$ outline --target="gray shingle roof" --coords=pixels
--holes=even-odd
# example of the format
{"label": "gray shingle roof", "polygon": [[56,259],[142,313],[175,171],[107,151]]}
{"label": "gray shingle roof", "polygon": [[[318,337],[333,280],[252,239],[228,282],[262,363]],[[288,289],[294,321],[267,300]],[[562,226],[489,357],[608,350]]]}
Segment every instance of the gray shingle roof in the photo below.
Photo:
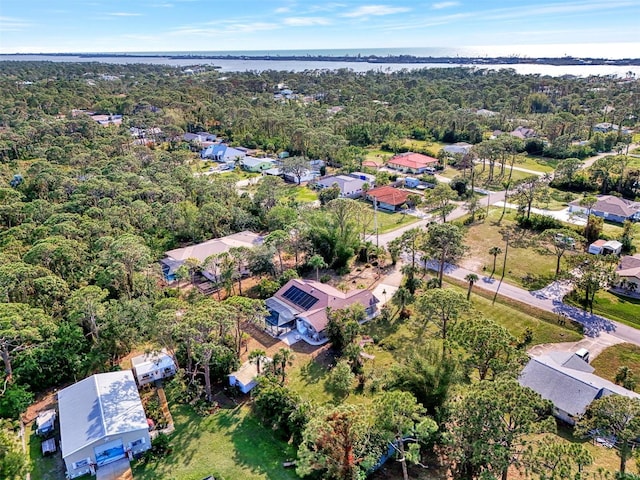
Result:
{"label": "gray shingle roof", "polygon": [[61,434],[61,448],[63,458],[104,437],[148,428],[146,417],[131,369],[94,375],[64,389],[58,393],[59,415]]}
{"label": "gray shingle roof", "polygon": [[[613,393],[634,398],[640,398],[637,394],[598,376],[593,374],[593,368],[577,357],[577,361],[567,356],[551,354],[532,358],[520,374],[519,381],[521,385],[528,387],[540,394],[544,398],[550,400],[555,407],[573,416],[578,416],[583,414],[592,401]],[[585,370],[584,365],[590,367]]]}

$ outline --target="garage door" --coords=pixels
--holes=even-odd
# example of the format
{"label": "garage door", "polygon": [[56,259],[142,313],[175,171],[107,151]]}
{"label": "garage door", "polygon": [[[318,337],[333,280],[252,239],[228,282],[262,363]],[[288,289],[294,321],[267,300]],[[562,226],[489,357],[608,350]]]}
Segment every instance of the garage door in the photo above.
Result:
{"label": "garage door", "polygon": [[98,466],[106,465],[107,464],[123,458],[126,456],[122,440],[117,440],[102,445],[95,448],[96,462]]}

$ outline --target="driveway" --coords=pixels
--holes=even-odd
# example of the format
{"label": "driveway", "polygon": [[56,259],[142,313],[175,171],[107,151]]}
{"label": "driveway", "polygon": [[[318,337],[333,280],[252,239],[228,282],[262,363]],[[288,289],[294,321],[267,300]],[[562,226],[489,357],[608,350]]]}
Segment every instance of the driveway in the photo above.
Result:
{"label": "driveway", "polygon": [[609,347],[622,343],[625,341],[609,333],[602,333],[596,337],[586,337],[577,342],[569,342],[549,344],[542,344],[531,347],[527,352],[533,356],[540,356],[554,351],[575,352],[581,348],[588,350],[590,354],[590,361],[592,360]]}

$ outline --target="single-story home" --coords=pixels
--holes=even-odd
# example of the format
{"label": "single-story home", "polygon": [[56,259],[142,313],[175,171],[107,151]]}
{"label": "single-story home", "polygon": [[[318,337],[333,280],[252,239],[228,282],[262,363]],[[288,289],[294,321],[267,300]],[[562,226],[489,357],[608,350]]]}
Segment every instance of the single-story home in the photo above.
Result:
{"label": "single-story home", "polygon": [[[253,248],[263,243],[263,237],[255,233],[248,231],[245,231],[215,239],[212,239],[202,243],[176,249],[165,252],[166,258],[160,260],[165,280],[172,282],[176,280],[176,272],[178,268],[184,264],[187,259],[192,258],[203,264],[207,259],[213,255],[218,255],[228,252],[231,248],[240,247]],[[202,272],[205,277],[212,281],[217,282],[219,279],[219,272],[216,264],[204,267]],[[245,269],[244,274],[249,274],[249,271]]]}
{"label": "single-story home", "polygon": [[123,120],[123,115],[109,115],[95,114],[90,117],[99,124],[103,126],[121,125]]}
{"label": "single-story home", "polygon": [[299,183],[297,182],[303,183],[313,181],[320,177],[320,172],[316,170],[309,170],[304,171],[300,177],[300,179],[292,173],[288,172],[283,173],[283,177],[285,181],[292,183]]}
{"label": "single-story home", "polygon": [[334,176],[328,176],[318,180],[317,185],[320,189],[330,188],[337,184],[340,190],[340,198],[359,198],[363,192],[363,186],[368,182],[352,176],[346,175],[336,175]]}
{"label": "single-story home", "polygon": [[295,329],[305,342],[315,345],[321,345],[327,341],[324,331],[328,323],[327,310],[345,308],[358,302],[365,307],[368,320],[377,314],[377,305],[379,301],[370,290],[353,290],[345,293],[329,285],[317,281],[301,279],[292,279],[275,293],[272,297],[266,300],[266,305],[270,315],[265,319],[267,328],[273,333],[278,335]]}
{"label": "single-story home", "polygon": [[471,144],[464,142],[459,142],[443,147],[442,150],[443,151],[450,154],[454,154],[466,155],[471,150],[472,146]]}
{"label": "single-story home", "polygon": [[519,381],[522,386],[530,388],[554,404],[554,416],[573,426],[580,416],[584,414],[589,405],[595,400],[611,394],[623,395],[633,398],[640,398],[640,395],[593,374],[594,368],[573,352],[552,352],[548,354],[532,358],[520,374]]}
{"label": "single-story home", "polygon": [[435,166],[439,163],[438,159],[418,153],[408,152],[393,156],[387,163],[387,167],[398,170],[404,173],[420,174],[431,171],[435,171]]}
{"label": "single-story home", "polygon": [[622,256],[618,269],[616,273],[619,279],[618,287],[623,293],[640,294],[640,255],[635,255],[631,256]]}
{"label": "single-story home", "polygon": [[215,134],[212,134],[208,132],[200,132],[192,133],[188,132],[183,134],[182,139],[187,142],[192,142],[197,144],[201,144],[205,142],[215,142],[217,138]]}
{"label": "single-story home", "polygon": [[[605,133],[612,132],[617,132],[620,128],[619,124],[614,124],[610,122],[604,122],[593,125],[592,130],[594,132]],[[631,130],[623,126],[622,129],[622,133],[626,135],[631,133]]]}
{"label": "single-story home", "polygon": [[382,186],[367,191],[366,199],[372,202],[376,202],[379,209],[393,212],[398,210],[406,203],[410,193],[390,186]]}
{"label": "single-story home", "polygon": [[36,418],[36,435],[46,435],[54,430],[55,426],[55,420],[57,415],[55,409],[50,409],[40,412]]}
{"label": "single-story home", "polygon": [[[634,221],[640,221],[640,202],[623,199],[612,195],[598,195],[597,200],[591,209],[591,214],[613,222],[622,223],[627,220]],[[574,213],[581,213],[586,214],[588,209],[580,204],[582,200],[578,199],[569,203],[569,212]]]}
{"label": "single-story home", "polygon": [[172,376],[176,373],[177,368],[174,360],[164,349],[158,352],[151,352],[136,356],[131,359],[132,367],[138,385],[142,386],[146,384]]}
{"label": "single-story home", "polygon": [[376,170],[382,166],[382,161],[378,162],[371,160],[366,160],[362,162],[362,167],[370,168]]}
{"label": "single-story home", "polygon": [[231,161],[235,161],[244,159],[247,156],[245,152],[231,147],[224,143],[216,143],[209,146],[202,150],[200,156],[204,159],[209,159],[217,162],[224,163]]}
{"label": "single-story home", "polygon": [[93,375],[58,392],[58,399],[62,457],[65,463],[67,478],[73,478],[89,473],[93,474],[103,466],[127,457],[131,458],[142,453],[151,447],[147,420],[131,369]]}
{"label": "single-story home", "polygon": [[366,182],[372,187],[375,185],[376,179],[375,175],[370,174],[362,172],[355,171],[348,174],[348,176],[356,178],[362,180]]}
{"label": "single-story home", "polygon": [[267,364],[272,362],[272,358],[266,357],[262,359],[260,364],[261,372],[258,372],[257,367],[258,367],[256,362],[247,361],[236,371],[228,375],[230,386],[236,386],[242,393],[247,394],[257,385],[259,376],[264,370]]}
{"label": "single-story home", "polygon": [[248,156],[239,161],[243,169],[250,172],[263,172],[272,168],[274,168],[274,161],[270,159],[266,158],[256,158]]}
{"label": "single-story home", "polygon": [[621,252],[623,246],[621,242],[615,240],[611,240],[607,241],[601,239],[592,243],[588,248],[588,253],[596,255],[600,254],[603,255],[611,255],[609,254],[619,255]]}
{"label": "single-story home", "polygon": [[518,126],[516,129],[511,132],[510,133],[511,136],[522,139],[527,139],[532,138],[536,136],[536,132],[532,129],[527,127],[522,126]]}

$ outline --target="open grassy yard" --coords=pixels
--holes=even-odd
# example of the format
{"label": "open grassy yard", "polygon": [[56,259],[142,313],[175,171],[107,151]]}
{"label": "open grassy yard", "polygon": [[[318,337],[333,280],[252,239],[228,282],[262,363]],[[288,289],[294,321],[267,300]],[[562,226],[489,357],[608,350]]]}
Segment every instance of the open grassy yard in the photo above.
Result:
{"label": "open grassy yard", "polygon": [[425,150],[430,152],[433,156],[437,156],[437,155],[443,147],[447,145],[447,144],[441,142],[433,141],[418,140],[409,138],[406,138],[402,140],[403,146],[408,147],[411,151],[420,150]]}
{"label": "open grassy yard", "polygon": [[477,223],[468,227],[464,242],[468,247],[468,251],[461,263],[461,265],[476,272],[481,275],[490,275],[493,267],[493,256],[489,253],[489,249],[495,246],[500,247],[504,252],[497,257],[495,277],[499,278],[502,274],[502,268],[505,246],[503,234],[508,229],[511,233],[505,276],[506,281],[534,290],[551,282],[555,273],[556,257],[552,253],[544,251],[535,244],[538,236],[530,232],[518,229],[515,223],[516,211],[508,209],[500,225],[495,224],[501,215],[502,210],[498,208],[491,208],[490,213],[483,223]]}
{"label": "open grassy yard", "polygon": [[632,344],[623,343],[609,347],[605,350],[592,361],[591,365],[596,369],[594,373],[613,382],[618,368],[622,366],[627,366],[636,374],[636,378],[640,372],[640,347]]}
{"label": "open grassy yard", "polygon": [[[603,236],[609,239],[619,239],[623,232],[623,228],[621,224],[614,223],[610,222],[605,222],[603,226],[603,230],[602,232]],[[636,253],[640,253],[640,225],[635,224],[635,234],[632,245],[636,247]]]}
{"label": "open grassy yard", "polygon": [[318,196],[317,192],[305,186],[291,186],[287,192],[287,196],[290,196],[300,203],[310,203],[314,202],[318,200]]}
{"label": "open grassy yard", "polygon": [[519,155],[514,166],[523,168],[544,173],[549,173],[554,171],[557,167],[559,160],[545,157],[527,155]]}
{"label": "open grassy yard", "polygon": [[251,415],[248,407],[240,406],[233,409],[223,409],[212,415],[203,417],[195,413],[191,407],[182,405],[172,405],[171,408],[176,428],[170,439],[171,453],[157,460],[153,460],[148,463],[138,463],[133,469],[134,479],[139,480],[173,479],[188,480],[199,480],[209,475],[213,475],[217,478],[254,480],[265,479],[289,480],[298,478],[294,471],[282,468],[282,462],[295,456],[293,448],[275,437],[273,432],[265,428]]}
{"label": "open grassy yard", "polygon": [[[488,163],[483,173],[482,169],[482,165],[475,165],[475,183],[477,187],[485,187],[495,191],[504,190],[504,186],[503,183],[506,182],[509,176],[509,169],[505,168],[504,176],[499,175],[500,170],[499,166],[496,166],[494,172],[494,179],[491,184],[487,184],[488,170]],[[459,176],[463,176],[463,171],[452,167],[446,167],[443,171],[437,172],[440,175],[447,178],[453,178]],[[514,169],[511,179],[512,183],[523,179],[532,176],[532,174]],[[470,170],[467,169],[466,174],[467,178],[470,178]]]}
{"label": "open grassy yard", "polygon": [[[553,313],[542,311],[515,301],[498,296],[496,303],[492,305],[493,293],[478,289],[474,289],[470,298],[474,311],[478,312],[502,325],[509,330],[511,334],[520,339],[528,328],[533,332],[532,344],[567,342],[580,340],[582,336],[578,327],[570,325],[561,326],[557,322],[557,317]],[[465,286],[458,285],[461,291],[467,292]]]}

